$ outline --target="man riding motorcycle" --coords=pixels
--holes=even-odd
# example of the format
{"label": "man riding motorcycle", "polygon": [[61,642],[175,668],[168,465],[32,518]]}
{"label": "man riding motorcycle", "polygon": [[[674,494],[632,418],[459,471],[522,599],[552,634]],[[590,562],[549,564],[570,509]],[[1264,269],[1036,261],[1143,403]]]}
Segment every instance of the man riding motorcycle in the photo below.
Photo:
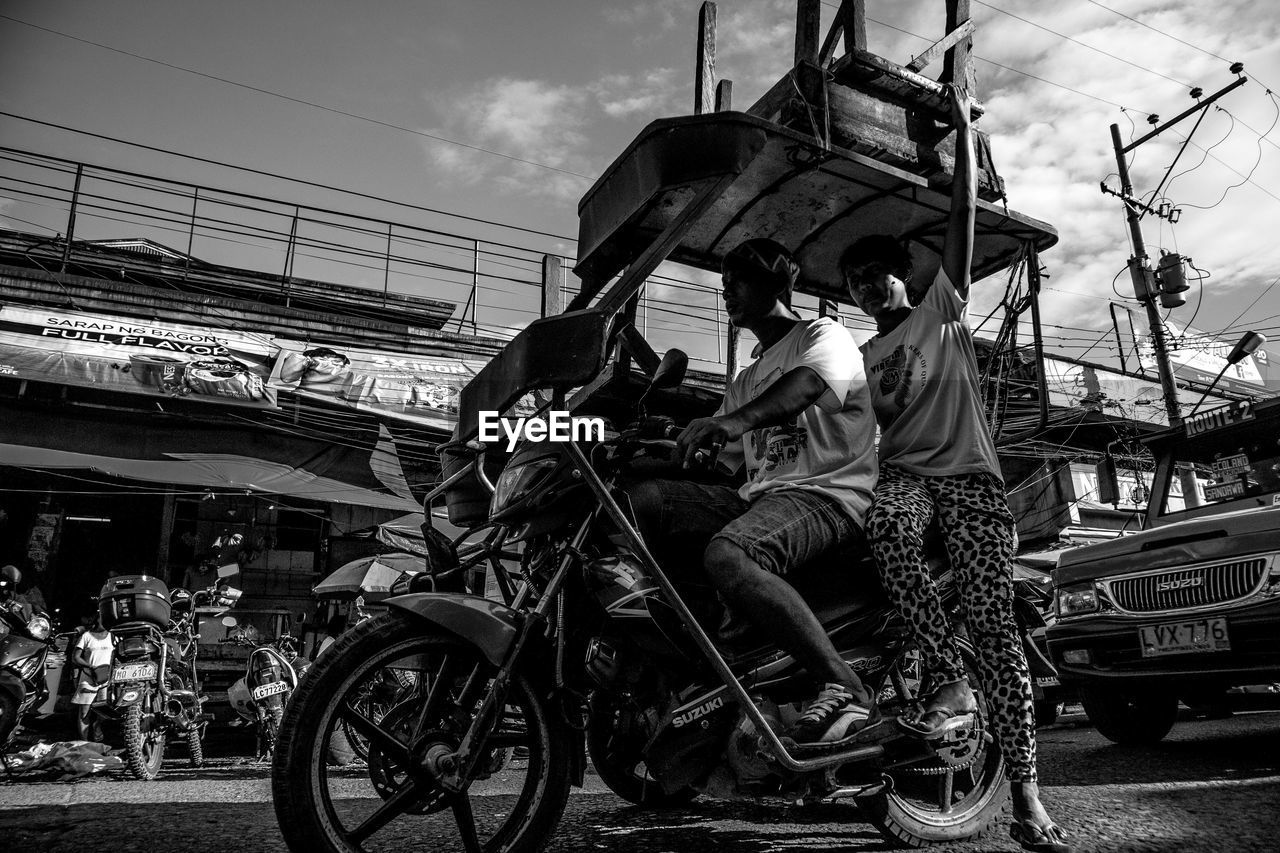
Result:
{"label": "man riding motorcycle", "polygon": [[679,480],[653,479],[634,485],[628,494],[642,529],[662,531],[662,538],[705,546],[704,565],[712,583],[733,613],[770,632],[783,649],[794,656],[822,686],[821,692],[787,734],[796,744],[833,743],[853,736],[869,724],[870,693],[838,652],[805,601],[784,577],[788,570],[862,541],[862,524],[875,480],[874,423],[859,354],[849,332],[832,319],[801,320],[788,306],[799,268],[789,251],[774,241],[761,238],[745,241],[726,256],[723,266],[723,299],[731,323],[756,335],[755,360],[729,382],[721,407],[713,417],[694,419],[676,439],[687,466],[700,446],[723,447],[721,462],[734,469],[744,464],[749,478],[741,488]]}

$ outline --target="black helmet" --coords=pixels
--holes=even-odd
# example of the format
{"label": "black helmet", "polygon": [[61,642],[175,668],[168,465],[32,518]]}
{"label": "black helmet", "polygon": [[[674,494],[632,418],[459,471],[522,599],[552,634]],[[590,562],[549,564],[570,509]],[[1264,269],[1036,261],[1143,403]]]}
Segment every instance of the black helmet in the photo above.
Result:
{"label": "black helmet", "polygon": [[176,612],[189,610],[192,605],[192,597],[189,591],[182,588],[174,588],[169,595],[172,610]]}

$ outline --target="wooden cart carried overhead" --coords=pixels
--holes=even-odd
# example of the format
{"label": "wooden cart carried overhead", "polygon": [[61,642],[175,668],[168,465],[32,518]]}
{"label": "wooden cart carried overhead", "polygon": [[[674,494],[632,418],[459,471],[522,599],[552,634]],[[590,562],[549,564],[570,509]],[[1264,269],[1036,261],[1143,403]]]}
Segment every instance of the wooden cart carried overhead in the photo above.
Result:
{"label": "wooden cart carried overhead", "polygon": [[[544,313],[572,312],[575,322],[534,321],[463,390],[455,442],[475,436],[477,410],[504,411],[554,370],[575,375],[573,397],[558,402],[576,409],[614,380],[626,383],[632,361],[649,373],[659,361],[633,323],[639,292],[658,265],[667,260],[718,272],[724,254],[744,239],[769,236],[794,252],[803,270],[796,289],[827,301],[848,301],[836,264],[842,250],[861,235],[891,233],[905,240],[913,256],[917,281],[930,282],[940,263],[941,242],[949,215],[953,141],[945,83],[962,80],[973,95],[968,0],[945,0],[948,35],[904,66],[866,51],[863,0],[843,1],[825,39],[819,42],[819,0],[797,0],[796,64],[746,113],[730,110],[731,84],[714,81],[715,4],[702,4],[695,115],[653,121],[618,157],[582,198],[576,273],[583,284],[566,307],[553,298],[544,302]],[[972,274],[976,281],[1053,245],[1058,238],[1052,226],[1008,209],[987,136],[977,129],[974,137],[978,200]],[[939,55],[945,58],[940,83],[918,73]],[[616,350],[613,370],[604,369]],[[984,109],[974,101],[975,118]]]}

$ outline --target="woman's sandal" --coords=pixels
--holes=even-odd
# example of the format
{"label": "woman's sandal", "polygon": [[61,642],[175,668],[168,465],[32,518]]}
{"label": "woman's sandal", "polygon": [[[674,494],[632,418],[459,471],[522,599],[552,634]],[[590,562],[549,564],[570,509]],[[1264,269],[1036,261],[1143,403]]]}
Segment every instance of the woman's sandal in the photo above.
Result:
{"label": "woman's sandal", "polygon": [[1043,828],[1030,820],[1015,820],[1009,831],[1010,837],[1025,850],[1035,853],[1072,853],[1072,848],[1067,842],[1065,834],[1057,825],[1051,823]]}

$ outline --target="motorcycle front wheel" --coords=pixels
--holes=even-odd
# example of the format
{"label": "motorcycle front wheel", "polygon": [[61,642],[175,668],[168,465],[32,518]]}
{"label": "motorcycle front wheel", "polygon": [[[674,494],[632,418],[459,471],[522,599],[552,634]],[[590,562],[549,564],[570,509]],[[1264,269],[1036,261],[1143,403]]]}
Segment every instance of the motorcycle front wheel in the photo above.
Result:
{"label": "motorcycle front wheel", "polygon": [[165,744],[165,732],[153,727],[147,732],[142,732],[142,708],[140,703],[130,706],[127,710],[123,725],[126,760],[127,767],[136,778],[146,781],[154,780],[161,769]]}
{"label": "motorcycle front wheel", "polygon": [[[296,852],[401,849],[480,851],[487,853],[534,853],[544,847],[565,807],[570,782],[571,728],[553,713],[527,673],[513,672],[502,714],[461,793],[451,793],[437,783],[423,756],[453,753],[492,686],[496,670],[473,645],[406,614],[394,612],[361,622],[329,648],[291,697],[281,726],[272,769],[273,800],[280,827],[289,848]],[[388,668],[418,672],[417,683],[431,687],[418,691],[376,720],[359,711],[371,683],[384,676]],[[326,760],[330,741],[346,722],[369,740],[367,766],[331,767]],[[525,747],[529,758],[500,764],[492,758],[516,747]]]}

